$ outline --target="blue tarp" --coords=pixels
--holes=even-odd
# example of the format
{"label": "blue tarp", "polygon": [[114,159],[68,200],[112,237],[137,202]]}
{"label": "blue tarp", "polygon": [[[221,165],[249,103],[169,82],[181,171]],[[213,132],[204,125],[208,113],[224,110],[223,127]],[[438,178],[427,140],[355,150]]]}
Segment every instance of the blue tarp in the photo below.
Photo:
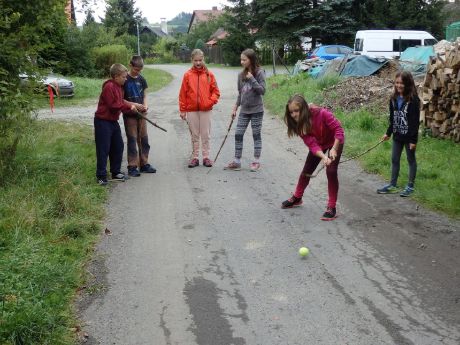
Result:
{"label": "blue tarp", "polygon": [[[340,74],[340,76],[349,77],[371,76],[388,63],[388,59],[382,58],[373,58],[363,55],[348,55],[346,64],[342,71],[339,71],[338,65],[333,63],[339,59],[333,60],[327,60],[324,64],[313,67],[307,72],[314,78],[320,78],[329,73],[332,68]],[[424,74],[426,71],[426,67],[430,57],[434,55],[434,50],[432,46],[420,46],[418,47],[411,47],[402,52],[399,62],[400,68],[404,70],[410,71],[415,75]]]}
{"label": "blue tarp", "polygon": [[415,76],[422,75],[426,73],[427,67],[430,57],[435,55],[434,48],[431,46],[420,46],[416,47],[412,47],[408,48],[401,54],[400,61],[400,65],[403,70],[409,71]]}
{"label": "blue tarp", "polygon": [[340,75],[343,76],[351,76],[355,77],[362,76],[369,76],[373,74],[383,67],[388,61],[385,59],[372,58],[364,55],[358,55],[356,56],[350,56],[346,65]]}
{"label": "blue tarp", "polygon": [[400,61],[408,61],[414,63],[422,64],[426,64],[430,61],[429,60],[430,57],[435,55],[433,46],[420,46],[416,47],[411,47],[407,48],[404,52],[402,52],[400,57]]}

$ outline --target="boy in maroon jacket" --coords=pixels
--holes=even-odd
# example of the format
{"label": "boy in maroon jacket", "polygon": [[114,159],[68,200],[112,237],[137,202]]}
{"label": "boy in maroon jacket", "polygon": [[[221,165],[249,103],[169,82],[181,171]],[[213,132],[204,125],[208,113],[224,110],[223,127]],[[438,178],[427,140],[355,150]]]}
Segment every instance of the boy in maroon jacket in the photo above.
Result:
{"label": "boy in maroon jacket", "polygon": [[124,101],[122,85],[123,86],[127,78],[127,68],[121,64],[113,64],[110,69],[110,74],[112,79],[107,80],[103,85],[94,119],[97,165],[96,176],[99,185],[107,185],[107,158],[109,158],[111,175],[113,180],[125,181],[126,177],[121,171],[121,167],[124,145],[118,120],[121,112],[136,111],[145,111],[144,105]]}

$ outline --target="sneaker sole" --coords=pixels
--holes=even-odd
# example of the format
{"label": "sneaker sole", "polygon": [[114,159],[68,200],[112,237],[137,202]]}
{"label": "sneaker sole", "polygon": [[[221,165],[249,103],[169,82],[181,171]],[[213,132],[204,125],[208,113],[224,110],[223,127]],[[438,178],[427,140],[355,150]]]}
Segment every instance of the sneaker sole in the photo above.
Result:
{"label": "sneaker sole", "polygon": [[405,197],[409,197],[412,195],[410,194],[408,195],[400,194],[400,197],[407,198]]}
{"label": "sneaker sole", "polygon": [[126,179],[108,179],[108,182],[125,182],[128,180]]}
{"label": "sneaker sole", "polygon": [[389,191],[385,192],[381,191],[377,191],[377,194],[396,194],[399,192],[397,191]]}
{"label": "sneaker sole", "polygon": [[240,171],[242,169],[240,168],[230,168],[224,167],[224,170],[236,171]]}
{"label": "sneaker sole", "polygon": [[288,209],[302,206],[304,204],[302,203],[298,204],[297,204],[290,206],[281,206],[282,209]]}
{"label": "sneaker sole", "polygon": [[323,221],[330,221],[334,220],[338,217],[337,215],[331,218],[321,217],[320,219]]}
{"label": "sneaker sole", "polygon": [[330,222],[332,220],[337,219],[337,216],[333,217],[335,218],[329,218],[321,217],[320,219],[325,222]]}

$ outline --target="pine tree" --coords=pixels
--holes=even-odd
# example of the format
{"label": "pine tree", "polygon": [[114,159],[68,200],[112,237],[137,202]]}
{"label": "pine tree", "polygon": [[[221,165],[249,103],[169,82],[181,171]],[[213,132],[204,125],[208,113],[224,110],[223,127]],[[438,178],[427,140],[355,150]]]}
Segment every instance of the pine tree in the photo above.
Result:
{"label": "pine tree", "polygon": [[106,13],[105,18],[103,22],[106,27],[110,29],[114,29],[117,36],[120,36],[127,33],[131,35],[136,35],[137,32],[136,23],[140,23],[142,19],[142,15],[138,8],[135,8],[135,0],[106,0]]}
{"label": "pine tree", "polygon": [[226,13],[223,16],[224,23],[223,26],[228,35],[225,39],[220,42],[222,46],[224,61],[233,66],[239,65],[240,61],[240,53],[247,48],[254,48],[255,37],[251,34],[249,25],[250,21],[250,5],[247,4],[245,0],[228,0],[235,5],[234,6],[225,8]]}

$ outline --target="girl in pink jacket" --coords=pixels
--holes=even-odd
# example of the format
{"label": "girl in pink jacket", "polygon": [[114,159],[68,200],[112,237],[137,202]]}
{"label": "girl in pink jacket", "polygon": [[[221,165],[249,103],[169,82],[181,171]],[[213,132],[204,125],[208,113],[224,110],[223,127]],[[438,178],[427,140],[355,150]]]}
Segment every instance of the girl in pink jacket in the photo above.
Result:
{"label": "girl in pink jacket", "polygon": [[336,219],[336,205],[339,186],[337,170],[344,143],[344,131],[340,123],[329,110],[312,105],[309,106],[303,96],[297,94],[290,98],[286,106],[286,110],[284,120],[288,128],[287,133],[289,137],[296,136],[301,137],[305,144],[309,149],[305,164],[292,197],[282,203],[282,208],[290,208],[302,205],[302,198],[305,188],[308,186],[311,176],[321,161],[326,167],[326,173],[328,181],[328,201],[327,208],[321,219],[326,221]]}

